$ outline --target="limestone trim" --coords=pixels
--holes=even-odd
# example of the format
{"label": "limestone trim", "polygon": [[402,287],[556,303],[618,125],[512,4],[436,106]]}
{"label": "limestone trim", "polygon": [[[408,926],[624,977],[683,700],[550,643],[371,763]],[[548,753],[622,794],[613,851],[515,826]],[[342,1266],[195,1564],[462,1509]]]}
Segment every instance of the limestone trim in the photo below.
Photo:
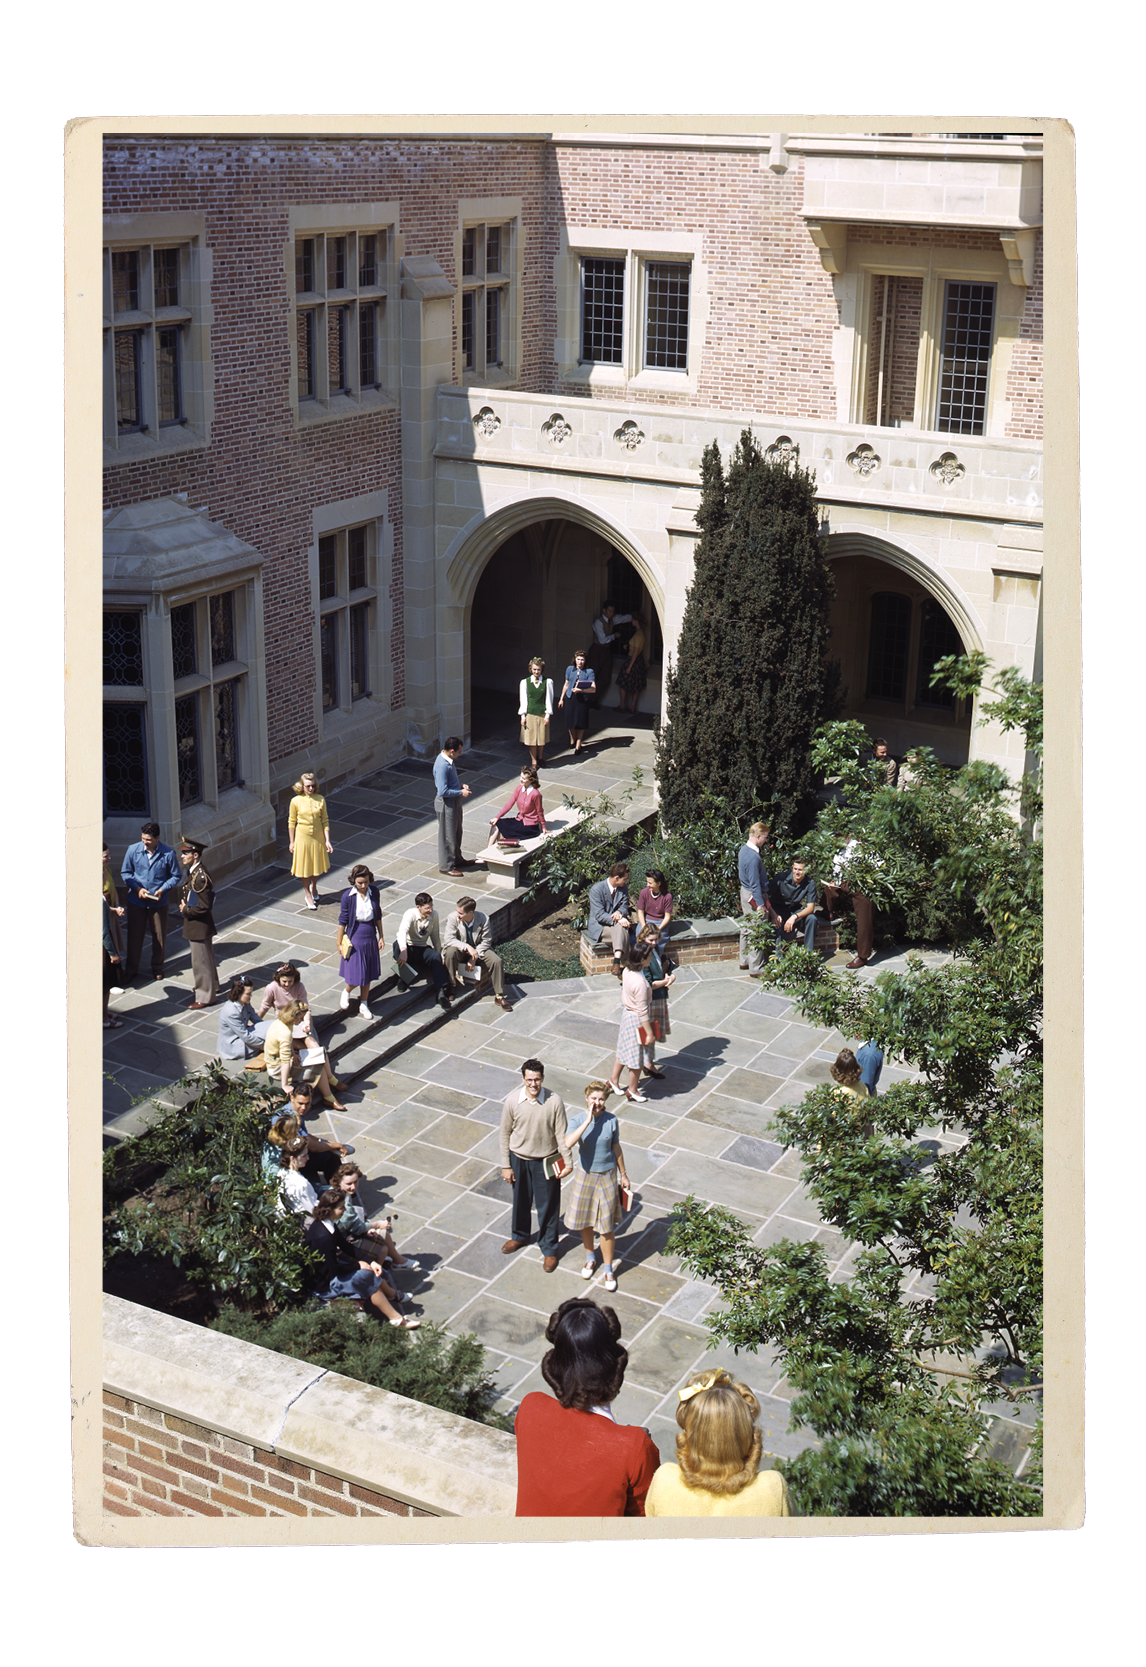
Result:
{"label": "limestone trim", "polygon": [[824,538],[825,560],[833,561],[853,556],[871,556],[895,567],[939,602],[957,627],[968,651],[986,651],[990,635],[972,601],[925,554],[905,541],[893,542],[863,527],[842,525],[834,528]]}

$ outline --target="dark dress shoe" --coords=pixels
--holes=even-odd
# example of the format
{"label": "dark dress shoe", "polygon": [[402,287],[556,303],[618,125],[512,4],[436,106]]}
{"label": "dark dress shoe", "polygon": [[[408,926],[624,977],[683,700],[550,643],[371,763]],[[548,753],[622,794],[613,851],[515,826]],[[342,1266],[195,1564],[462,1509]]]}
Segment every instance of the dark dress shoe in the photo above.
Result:
{"label": "dark dress shoe", "polygon": [[502,1247],[502,1253],[511,1253],[523,1248],[525,1241],[516,1241],[510,1238]]}
{"label": "dark dress shoe", "polygon": [[555,1256],[545,1256],[543,1263],[543,1271],[550,1273],[556,1270],[558,1263],[558,1258]]}

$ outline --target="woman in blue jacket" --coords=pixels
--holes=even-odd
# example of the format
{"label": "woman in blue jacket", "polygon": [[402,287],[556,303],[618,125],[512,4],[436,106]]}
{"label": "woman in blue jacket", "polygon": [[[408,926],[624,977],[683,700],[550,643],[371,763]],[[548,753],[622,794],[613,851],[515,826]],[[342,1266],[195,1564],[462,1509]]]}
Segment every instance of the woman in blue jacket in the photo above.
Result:
{"label": "woman in blue jacket", "polygon": [[351,886],[342,894],[337,940],[340,957],[340,976],[346,985],[339,1001],[343,1011],[349,1010],[352,991],[359,990],[359,1015],[364,1018],[372,1017],[368,1005],[371,984],[381,976],[380,951],[384,945],[384,939],[379,889],[375,884],[372,872],[363,864],[357,864],[350,871]]}

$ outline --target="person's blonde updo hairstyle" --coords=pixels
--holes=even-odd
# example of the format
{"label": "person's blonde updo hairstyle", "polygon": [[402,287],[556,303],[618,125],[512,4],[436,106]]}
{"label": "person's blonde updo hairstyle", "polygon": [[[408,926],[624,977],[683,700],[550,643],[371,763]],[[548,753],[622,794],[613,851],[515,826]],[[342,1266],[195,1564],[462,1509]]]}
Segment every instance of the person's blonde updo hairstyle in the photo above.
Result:
{"label": "person's blonde updo hairstyle", "polygon": [[292,787],[292,791],[296,796],[304,792],[303,782],[308,779],[314,782],[314,794],[318,796],[319,790],[319,777],[312,771],[308,770],[303,773],[299,780],[294,783]]}
{"label": "person's blonde updo hairstyle", "polygon": [[292,1026],[300,1022],[308,1010],[308,1005],[304,1002],[296,1000],[285,1004],[281,1009],[278,1016],[281,1023]]}
{"label": "person's blonde updo hairstyle", "polygon": [[678,1403],[676,1417],[681,1432],[676,1439],[677,1460],[684,1486],[716,1494],[733,1495],[747,1487],[757,1474],[762,1448],[762,1434],[756,1424],[760,1411],[760,1404],[750,1388],[723,1371],[709,1371],[691,1379],[685,1390],[708,1383]]}

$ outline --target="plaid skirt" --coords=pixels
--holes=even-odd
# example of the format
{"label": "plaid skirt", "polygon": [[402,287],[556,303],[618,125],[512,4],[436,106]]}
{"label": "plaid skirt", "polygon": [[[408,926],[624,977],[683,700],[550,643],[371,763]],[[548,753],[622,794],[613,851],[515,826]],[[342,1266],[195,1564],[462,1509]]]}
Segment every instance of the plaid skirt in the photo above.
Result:
{"label": "plaid skirt", "polygon": [[622,1219],[616,1167],[604,1172],[586,1172],[578,1163],[564,1215],[566,1228],[575,1232],[588,1227],[604,1233],[610,1232]]}
{"label": "plaid skirt", "polygon": [[644,1050],[639,1038],[640,1022],[635,1014],[625,1011],[623,1015],[616,1050],[616,1058],[622,1065],[632,1069],[640,1069],[644,1061]]}
{"label": "plaid skirt", "polygon": [[671,1029],[669,1020],[667,995],[660,995],[654,994],[651,1001],[651,1018],[659,1027],[660,1035],[662,1039],[670,1034]]}

